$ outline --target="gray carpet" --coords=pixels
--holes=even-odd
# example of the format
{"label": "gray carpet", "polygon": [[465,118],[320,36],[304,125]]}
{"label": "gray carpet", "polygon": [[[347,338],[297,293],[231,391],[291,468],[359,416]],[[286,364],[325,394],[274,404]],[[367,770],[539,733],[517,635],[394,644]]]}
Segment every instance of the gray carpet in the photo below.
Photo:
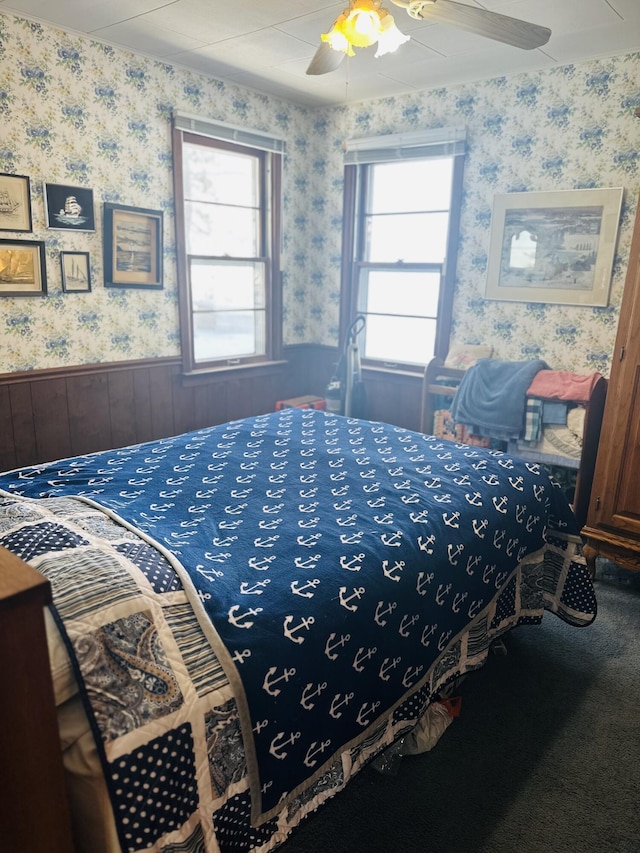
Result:
{"label": "gray carpet", "polygon": [[636,853],[640,850],[640,573],[627,572],[600,560],[596,584],[599,612],[592,627],[576,629],[547,613],[541,626],[519,627],[506,637],[507,656],[491,655],[483,670],[470,674],[457,692],[462,696],[462,712],[429,754],[403,758],[395,775],[383,775],[368,767],[345,790],[304,823],[281,849],[285,853],[547,853]]}

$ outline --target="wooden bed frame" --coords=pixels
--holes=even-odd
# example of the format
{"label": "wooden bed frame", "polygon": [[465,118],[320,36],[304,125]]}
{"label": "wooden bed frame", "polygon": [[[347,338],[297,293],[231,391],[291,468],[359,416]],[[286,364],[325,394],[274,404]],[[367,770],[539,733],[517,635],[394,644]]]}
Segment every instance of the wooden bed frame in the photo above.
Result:
{"label": "wooden bed frame", "polygon": [[38,572],[5,549],[0,546],[0,682],[3,686],[0,707],[0,751],[4,769],[0,777],[0,832],[2,849],[24,853],[72,853],[73,847],[70,815],[67,802],[52,680],[50,671],[43,608],[52,601],[50,582]]}

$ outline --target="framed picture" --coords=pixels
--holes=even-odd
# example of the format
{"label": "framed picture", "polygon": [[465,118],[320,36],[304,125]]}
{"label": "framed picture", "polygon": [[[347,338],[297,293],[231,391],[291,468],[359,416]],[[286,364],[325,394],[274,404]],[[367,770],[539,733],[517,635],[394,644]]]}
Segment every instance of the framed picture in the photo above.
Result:
{"label": "framed picture", "polygon": [[90,252],[62,251],[60,255],[62,275],[62,286],[63,292],[70,293],[79,293],[91,291],[90,263]]}
{"label": "framed picture", "polygon": [[30,186],[30,179],[25,176],[6,174],[0,174],[0,231],[32,232],[32,220]]}
{"label": "framed picture", "polygon": [[608,305],[613,263],[621,210],[623,188],[602,188],[547,192],[530,192],[496,195],[494,199],[485,297],[490,299],[589,306],[604,306]]}
{"label": "framed picture", "polygon": [[104,285],[112,287],[131,287],[155,289],[163,289],[163,212],[109,203],[104,203]]}
{"label": "framed picture", "polygon": [[45,241],[35,241],[27,240],[19,241],[0,239],[0,296],[44,296],[47,292],[45,253]]}
{"label": "framed picture", "polygon": [[44,189],[46,224],[50,228],[79,231],[95,231],[95,225],[93,191],[89,189],[61,184],[44,183]]}

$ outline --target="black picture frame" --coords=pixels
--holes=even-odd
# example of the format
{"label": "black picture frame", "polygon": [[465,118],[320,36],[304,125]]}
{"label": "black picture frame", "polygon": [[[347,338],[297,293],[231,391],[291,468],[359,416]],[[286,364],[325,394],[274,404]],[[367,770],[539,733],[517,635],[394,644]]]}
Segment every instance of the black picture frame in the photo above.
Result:
{"label": "black picture frame", "polygon": [[0,231],[25,232],[32,232],[32,218],[30,180],[28,176],[0,173]]}
{"label": "black picture frame", "polygon": [[104,202],[103,207],[103,225],[104,283],[105,287],[119,287],[153,289],[163,289],[163,211]]}
{"label": "black picture frame", "polygon": [[0,239],[0,297],[23,297],[46,296],[47,289],[45,241]]}
{"label": "black picture frame", "polygon": [[91,291],[90,253],[77,251],[61,251],[60,256],[62,280],[62,290],[66,293],[85,293]]}
{"label": "black picture frame", "polygon": [[93,190],[88,188],[76,187],[64,184],[44,183],[44,197],[47,228],[77,231],[95,231],[95,220]]}

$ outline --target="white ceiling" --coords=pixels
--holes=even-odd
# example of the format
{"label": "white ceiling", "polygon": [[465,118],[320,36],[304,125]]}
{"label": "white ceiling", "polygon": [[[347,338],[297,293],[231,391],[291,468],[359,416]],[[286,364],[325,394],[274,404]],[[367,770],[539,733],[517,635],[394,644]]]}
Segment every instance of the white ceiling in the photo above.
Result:
{"label": "white ceiling", "polygon": [[326,32],[347,2],[340,0],[116,0],[0,0],[0,11],[22,15],[78,33],[220,79],[310,106],[334,105],[460,83],[640,50],[640,0],[464,0],[466,3],[549,27],[553,32],[546,46],[528,52],[442,24],[429,24],[411,19],[402,8],[385,3],[400,29],[412,38],[395,53],[374,60],[374,48],[358,49],[354,58],[345,60],[335,73],[311,77],[304,73],[319,44],[321,32]]}

